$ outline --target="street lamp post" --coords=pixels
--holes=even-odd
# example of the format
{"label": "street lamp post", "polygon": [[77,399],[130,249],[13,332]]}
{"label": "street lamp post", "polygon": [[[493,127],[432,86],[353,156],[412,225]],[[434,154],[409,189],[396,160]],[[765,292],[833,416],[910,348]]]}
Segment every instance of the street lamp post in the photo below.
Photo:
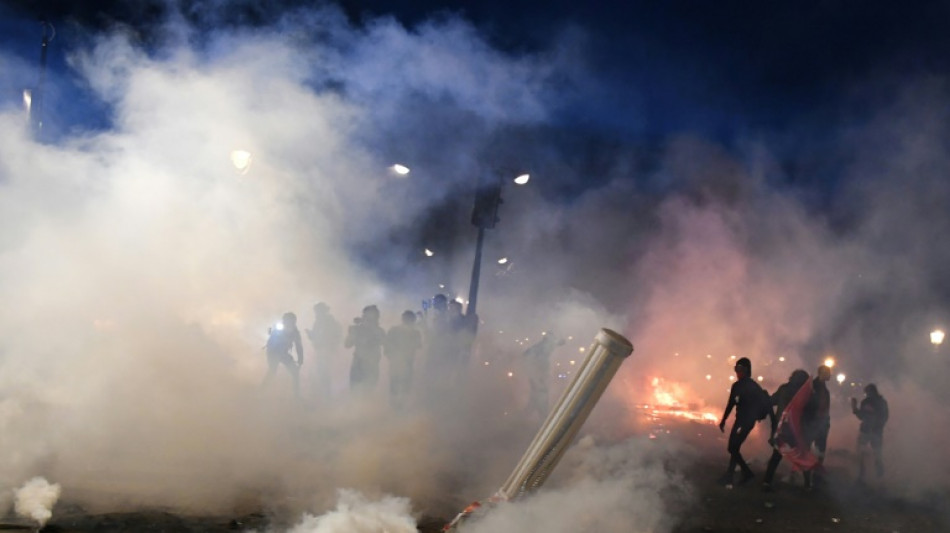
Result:
{"label": "street lamp post", "polygon": [[479,286],[483,247],[486,229],[494,228],[498,220],[498,210],[502,201],[501,194],[503,182],[499,173],[494,173],[485,184],[481,178],[477,183],[471,221],[478,229],[476,245],[469,292],[467,314],[470,314],[473,318],[477,316],[477,299]]}
{"label": "street lamp post", "polygon": [[[486,181],[480,177],[477,182],[471,221],[478,229],[473,267],[470,285],[467,310],[466,314],[471,316],[473,332],[477,330],[477,306],[483,245],[486,230],[494,228],[498,220],[498,210],[503,201],[501,194],[507,172],[503,171],[494,171]],[[530,180],[530,175],[526,173],[518,174],[512,181],[518,185],[525,185]]]}

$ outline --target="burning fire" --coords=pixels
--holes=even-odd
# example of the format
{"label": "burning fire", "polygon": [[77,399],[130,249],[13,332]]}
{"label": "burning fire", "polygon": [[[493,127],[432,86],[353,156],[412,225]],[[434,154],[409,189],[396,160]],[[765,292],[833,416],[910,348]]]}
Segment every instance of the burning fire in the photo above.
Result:
{"label": "burning fire", "polygon": [[719,419],[716,414],[701,410],[698,405],[685,402],[681,399],[687,397],[688,391],[680,384],[668,382],[658,377],[654,377],[651,381],[653,392],[653,404],[643,406],[651,415],[655,419],[663,417],[673,417],[713,424],[717,423]]}

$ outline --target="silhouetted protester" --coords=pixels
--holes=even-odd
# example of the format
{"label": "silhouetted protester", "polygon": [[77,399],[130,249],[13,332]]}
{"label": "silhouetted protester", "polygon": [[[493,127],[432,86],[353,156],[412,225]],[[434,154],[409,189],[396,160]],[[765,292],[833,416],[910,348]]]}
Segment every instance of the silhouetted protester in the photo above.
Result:
{"label": "silhouetted protester", "polygon": [[809,376],[806,371],[799,369],[792,372],[787,382],[781,385],[771,397],[771,402],[775,409],[775,415],[772,420],[769,442],[773,447],[772,454],[769,460],[763,483],[763,490],[770,490],[776,470],[783,456],[776,443],[778,427],[776,420],[782,420],[787,407],[791,402],[795,395],[808,380]]}
{"label": "silhouetted protester", "polygon": [[564,344],[564,340],[556,341],[553,333],[549,332],[523,353],[526,365],[526,372],[529,382],[529,397],[526,407],[527,413],[537,413],[542,420],[548,415],[550,369],[550,359],[556,347]]}
{"label": "silhouetted protester", "polygon": [[817,472],[818,476],[814,478],[814,482],[822,482],[820,475],[823,471],[823,463],[827,446],[827,441],[830,430],[830,392],[826,386],[831,377],[831,371],[830,367],[823,365],[818,368],[817,376],[812,380],[812,391],[811,396],[804,409],[804,426],[807,442],[815,448],[818,462],[817,467],[804,472],[805,486],[809,490],[812,486],[813,472]]}
{"label": "silhouetted protester", "polygon": [[455,351],[455,344],[448,312],[448,298],[442,294],[437,294],[432,300],[432,305],[427,314],[426,335],[426,377],[430,388],[439,388],[450,374],[452,366],[450,358]]}
{"label": "silhouetted protester", "polygon": [[384,351],[389,363],[391,404],[398,409],[405,407],[412,385],[415,358],[422,346],[422,336],[416,325],[416,315],[412,310],[407,310],[402,313],[401,324],[391,327],[387,334],[384,347]]}
{"label": "silhouetted protester", "polygon": [[447,355],[450,374],[460,382],[466,380],[468,366],[475,335],[472,322],[473,317],[463,314],[463,307],[460,302],[453,300],[448,303],[448,325],[450,332],[451,340]]}
{"label": "silhouetted protester", "polygon": [[872,453],[877,476],[881,477],[884,473],[884,467],[882,458],[883,436],[883,431],[889,416],[888,404],[884,397],[880,395],[875,384],[871,383],[864,388],[865,398],[861,401],[859,406],[856,398],[851,398],[852,411],[861,421],[857,440],[858,470],[858,483],[864,483],[865,457],[868,447]]}
{"label": "silhouetted protester", "polygon": [[806,431],[806,420],[805,413],[807,404],[811,401],[814,381],[805,374],[803,383],[794,395],[791,401],[785,408],[782,414],[774,440],[774,447],[791,466],[793,471],[800,471],[807,472],[820,467],[818,459],[812,451],[812,446]]}
{"label": "silhouetted protester", "polygon": [[314,396],[323,399],[329,398],[331,390],[331,361],[339,346],[342,339],[342,325],[331,315],[329,306],[321,302],[313,306],[314,320],[311,328],[306,330],[306,334],[311,344],[313,353],[313,368]]}
{"label": "silhouetted protester", "polygon": [[736,408],[736,416],[730,433],[727,447],[730,457],[728,469],[719,482],[731,485],[737,465],[741,471],[740,484],[744,484],[755,476],[743,458],[740,451],[742,445],[754,427],[760,413],[763,409],[763,402],[768,407],[763,390],[751,377],[751,361],[745,357],[738,359],[734,368],[737,379],[731,388],[729,398],[722,418],[719,425],[720,430],[724,432],[726,422],[732,410]]}
{"label": "silhouetted protester", "polygon": [[380,314],[378,308],[374,305],[370,305],[363,308],[361,317],[354,319],[354,324],[349,327],[347,336],[344,343],[345,348],[354,348],[350,372],[350,386],[352,391],[363,392],[369,392],[375,388],[379,378],[379,368],[383,343],[385,339],[385,332],[379,325]]}
{"label": "silhouetted protester", "polygon": [[[297,318],[293,312],[286,312],[282,317],[281,323],[270,330],[270,334],[265,347],[268,361],[268,371],[263,384],[267,385],[275,374],[279,365],[283,364],[288,370],[292,376],[295,396],[299,398],[299,370],[303,363],[303,352],[301,336],[296,324]],[[295,346],[297,357],[296,363],[290,352]]]}

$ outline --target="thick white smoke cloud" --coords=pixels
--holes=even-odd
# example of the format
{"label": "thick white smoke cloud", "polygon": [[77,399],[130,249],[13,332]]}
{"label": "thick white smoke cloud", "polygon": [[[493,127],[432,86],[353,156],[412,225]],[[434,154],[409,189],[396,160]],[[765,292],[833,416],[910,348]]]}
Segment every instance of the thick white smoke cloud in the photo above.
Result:
{"label": "thick white smoke cloud", "polygon": [[349,490],[340,490],[336,508],[321,516],[305,515],[299,524],[290,529],[288,533],[374,533],[382,531],[396,533],[412,533],[417,531],[416,523],[411,514],[409,499],[386,496],[377,501],[370,501],[362,494]]}
{"label": "thick white smoke cloud", "polygon": [[[112,127],[102,132],[66,132],[56,144],[36,143],[18,109],[0,114],[0,286],[7,303],[0,311],[0,427],[1,477],[14,486],[40,473],[58,481],[91,511],[151,504],[200,513],[263,507],[294,513],[332,509],[337,486],[409,497],[435,515],[449,516],[468,500],[491,494],[504,479],[535,427],[519,412],[525,395],[515,359],[543,330],[574,338],[554,354],[566,368],[602,325],[631,337],[637,349],[605,401],[628,405],[648,395],[643,381],[656,374],[684,383],[695,401],[722,407],[732,355],[750,356],[771,390],[799,365],[811,372],[830,349],[850,375],[879,382],[896,415],[887,460],[895,472],[923,472],[903,451],[932,423],[898,414],[917,409],[945,419],[945,395],[935,385],[948,369],[939,355],[918,350],[918,328],[946,301],[929,293],[945,264],[946,204],[946,121],[926,114],[948,100],[943,82],[929,81],[842,138],[854,163],[836,207],[847,220],[830,220],[772,181],[778,166],[759,143],[728,152],[711,142],[683,136],[659,149],[657,169],[644,172],[621,152],[613,169],[577,198],[552,200],[538,174],[527,188],[506,188],[501,225],[488,235],[479,310],[483,323],[469,391],[437,401],[433,412],[392,415],[382,393],[371,406],[346,401],[346,353],[338,353],[334,404],[303,408],[289,401],[287,389],[261,391],[265,329],[284,311],[295,310],[305,326],[313,303],[324,300],[344,324],[368,303],[381,305],[384,327],[447,282],[446,292],[465,296],[475,230],[467,223],[469,202],[451,202],[471,192],[471,179],[526,154],[544,162],[551,182],[585,180],[588,172],[537,146],[544,134],[510,135],[512,125],[542,131],[559,101],[562,78],[577,74],[583,53],[555,45],[544,54],[513,56],[494,50],[469,24],[451,17],[408,30],[392,19],[378,19],[356,29],[333,9],[295,13],[274,27],[203,33],[181,22],[169,23],[162,42],[146,47],[119,31],[70,54],[75,73],[110,107]],[[580,475],[498,517],[498,532],[551,508],[567,509],[576,492],[598,495],[601,527],[632,520],[667,529],[667,507],[615,511],[617,499],[645,495],[644,479],[680,488],[681,482],[638,444],[610,452],[631,474]],[[453,254],[438,250],[431,264],[408,258],[422,222],[459,230]],[[924,491],[939,484],[948,464],[935,456],[928,474],[904,483]],[[832,435],[849,447],[854,422],[840,409]],[[394,180],[384,169],[397,160],[415,169],[408,179]],[[229,156],[246,149],[254,160],[246,173],[236,171]],[[436,221],[425,217],[431,209],[463,204]],[[948,438],[939,431],[928,439],[938,449]],[[505,268],[493,263],[500,255],[513,258]]]}
{"label": "thick white smoke cloud", "polygon": [[47,480],[38,477],[30,480],[22,487],[15,491],[15,512],[20,516],[34,521],[41,527],[45,525],[52,516],[52,509],[60,496],[61,488],[58,484],[50,484]]}
{"label": "thick white smoke cloud", "polygon": [[610,532],[632,531],[655,532],[670,531],[676,523],[672,516],[692,503],[693,491],[677,467],[687,464],[690,450],[676,445],[656,445],[644,440],[634,439],[598,446],[591,437],[586,437],[573,449],[546,490],[522,500],[494,507],[480,520],[462,529],[475,533],[497,531],[532,531],[547,532],[592,530]]}

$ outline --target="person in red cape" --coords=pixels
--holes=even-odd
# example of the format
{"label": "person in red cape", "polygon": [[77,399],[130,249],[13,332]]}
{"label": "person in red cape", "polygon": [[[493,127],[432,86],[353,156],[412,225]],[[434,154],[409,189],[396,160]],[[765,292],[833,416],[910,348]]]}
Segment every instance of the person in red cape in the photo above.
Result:
{"label": "person in red cape", "polygon": [[782,414],[774,441],[775,448],[792,466],[793,471],[809,472],[821,467],[818,457],[812,452],[810,439],[806,434],[805,408],[812,396],[813,390],[813,380],[806,380],[789,403]]}
{"label": "person in red cape", "polygon": [[[806,370],[798,369],[791,373],[787,382],[781,385],[771,397],[771,403],[775,409],[775,413],[780,419],[800,388],[810,379]],[[782,454],[778,451],[775,440],[778,428],[778,422],[774,415],[771,419],[771,431],[769,441],[773,448],[771,457],[768,463],[762,489],[769,492],[772,488],[772,481],[778,466],[782,459]]]}

